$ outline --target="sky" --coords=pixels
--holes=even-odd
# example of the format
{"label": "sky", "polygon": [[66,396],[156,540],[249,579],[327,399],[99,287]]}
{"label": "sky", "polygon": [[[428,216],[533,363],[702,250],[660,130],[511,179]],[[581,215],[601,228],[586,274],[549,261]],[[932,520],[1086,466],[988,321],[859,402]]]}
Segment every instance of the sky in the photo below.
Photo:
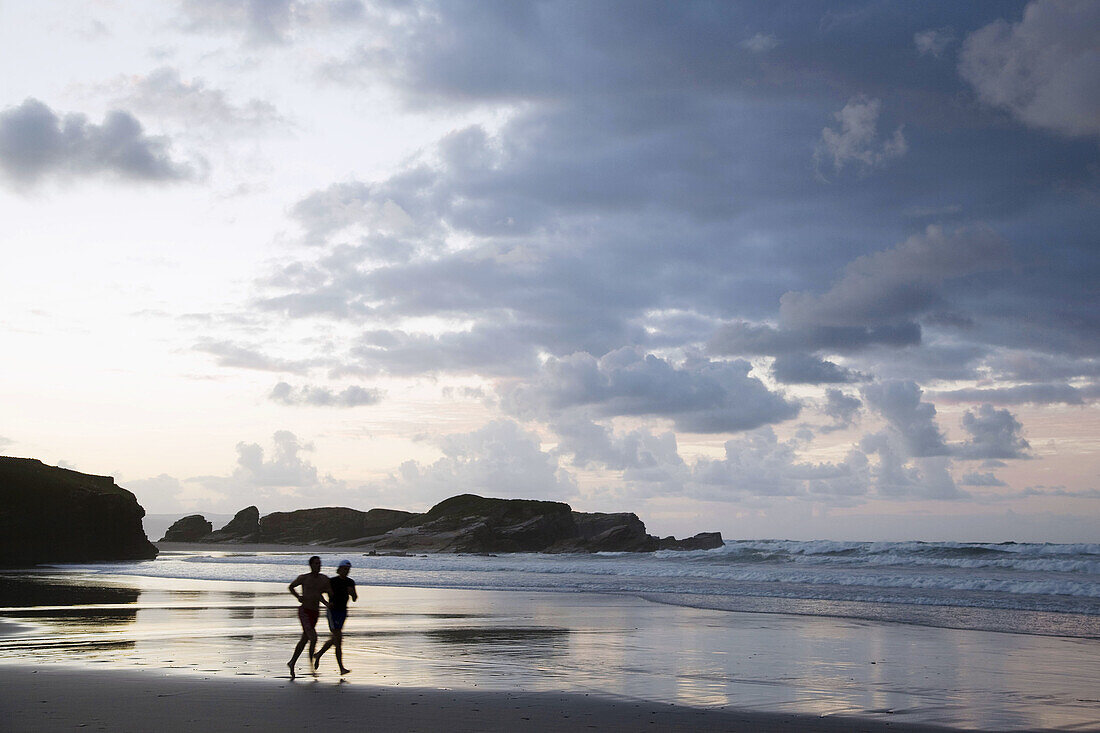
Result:
{"label": "sky", "polygon": [[317,506],[422,510],[455,493],[565,501],[581,511],[635,511],[657,535],[719,530],[728,538],[1100,542],[1100,4],[1089,0],[1010,2],[781,2],[235,0],[0,2],[0,345],[0,452],[116,478],[151,513],[229,514],[253,504],[263,513]]}

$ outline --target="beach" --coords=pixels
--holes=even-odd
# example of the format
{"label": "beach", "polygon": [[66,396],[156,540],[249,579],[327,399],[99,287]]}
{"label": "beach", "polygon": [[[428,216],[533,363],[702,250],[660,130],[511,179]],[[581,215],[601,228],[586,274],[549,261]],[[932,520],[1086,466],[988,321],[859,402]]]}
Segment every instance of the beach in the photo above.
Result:
{"label": "beach", "polygon": [[[75,567],[0,574],[4,600],[0,615],[0,675],[4,679],[3,715],[13,730],[58,730],[83,725],[111,730],[141,729],[154,719],[158,729],[275,727],[318,721],[375,721],[381,730],[497,730],[600,727],[615,730],[902,730],[935,727],[984,730],[1100,730],[1100,643],[1096,639],[958,629],[803,614],[751,613],[660,603],[623,593],[384,586],[370,584],[371,570],[359,567],[360,601],[352,606],[345,637],[345,664],[354,671],[341,678],[330,656],[314,677],[303,659],[292,682],[285,665],[299,633],[293,600],[282,582],[156,577],[174,561],[168,556],[121,575]],[[241,560],[230,552],[189,557],[200,570]],[[302,564],[308,555],[281,553],[242,559]]]}

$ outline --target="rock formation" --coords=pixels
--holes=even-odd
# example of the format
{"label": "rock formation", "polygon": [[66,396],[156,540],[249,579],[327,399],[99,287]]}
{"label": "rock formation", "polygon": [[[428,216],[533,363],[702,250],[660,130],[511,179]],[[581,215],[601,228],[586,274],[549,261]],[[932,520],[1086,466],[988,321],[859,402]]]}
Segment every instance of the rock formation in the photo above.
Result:
{"label": "rock formation", "polygon": [[0,457],[0,565],[12,567],[54,562],[85,562],[153,559],[158,551],[143,532],[141,520],[145,513],[132,493],[116,485],[111,477],[90,475],[47,465],[35,459]]}
{"label": "rock formation", "polygon": [[646,533],[645,525],[634,513],[576,513],[565,503],[546,501],[486,498],[466,493],[442,501],[423,514],[376,508],[365,512],[339,506],[273,513],[260,517],[256,506],[243,509],[223,528],[197,539],[203,542],[257,542],[275,544],[317,544],[360,548],[384,552],[439,552],[464,553],[511,552],[651,552],[660,549],[685,550],[711,549],[723,545],[720,533],[702,533],[682,541],[671,537],[660,539]]}
{"label": "rock formation", "polygon": [[197,514],[186,516],[178,520],[170,526],[160,541],[167,542],[194,542],[212,533],[213,525],[202,516]]}
{"label": "rock formation", "polygon": [[259,512],[257,506],[249,506],[236,513],[232,520],[219,530],[213,532],[200,540],[204,542],[230,542],[243,543],[260,541]]}
{"label": "rock formation", "polygon": [[367,512],[341,507],[326,507],[268,514],[258,521],[260,541],[265,543],[292,544],[314,543],[321,544],[348,543],[382,534],[416,515],[412,513],[385,509],[373,509]]}

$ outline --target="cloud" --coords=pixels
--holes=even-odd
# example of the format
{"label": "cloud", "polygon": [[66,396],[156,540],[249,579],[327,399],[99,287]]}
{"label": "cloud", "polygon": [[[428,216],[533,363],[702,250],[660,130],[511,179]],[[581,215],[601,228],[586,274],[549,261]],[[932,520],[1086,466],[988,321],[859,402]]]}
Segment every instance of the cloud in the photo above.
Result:
{"label": "cloud", "polygon": [[143,76],[137,75],[123,78],[108,87],[117,94],[117,102],[130,108],[156,116],[183,122],[190,126],[208,126],[222,133],[237,131],[253,131],[285,123],[276,108],[268,102],[258,99],[252,99],[241,105],[230,102],[223,90],[209,86],[201,77],[186,81],[181,78],[179,70],[164,65]]}
{"label": "cloud", "polygon": [[929,55],[938,58],[942,55],[948,46],[956,40],[954,32],[951,28],[938,28],[918,32],[913,36],[914,44],[920,56]]}
{"label": "cloud", "polygon": [[404,501],[419,499],[434,501],[460,493],[473,493],[486,496],[567,500],[576,493],[577,488],[573,478],[566,472],[558,469],[556,458],[541,449],[541,442],[537,434],[525,430],[515,422],[508,420],[496,420],[473,432],[446,436],[437,440],[444,456],[429,465],[407,460],[382,490],[402,497]]}
{"label": "cloud", "polygon": [[346,408],[378,404],[383,399],[383,391],[376,389],[369,389],[358,386],[349,386],[337,393],[326,388],[306,385],[296,389],[286,382],[278,382],[269,395],[269,399],[280,404],[291,406],[305,406],[338,407]]}
{"label": "cloud", "polygon": [[845,326],[817,325],[806,327],[783,328],[767,325],[757,325],[742,321],[723,325],[707,344],[708,352],[716,354],[765,355],[796,355],[804,351],[828,351],[832,353],[850,353],[864,350],[873,345],[901,347],[921,344],[921,328],[917,323],[909,322],[896,325],[888,324],[877,326]]}
{"label": "cloud", "polygon": [[830,361],[823,360],[808,354],[789,353],[777,356],[772,366],[773,375],[777,382],[784,384],[826,384],[849,383],[866,379],[860,373],[840,366]]}
{"label": "cloud", "polygon": [[964,458],[989,459],[1004,459],[1027,458],[1030,445],[1020,434],[1022,426],[1008,410],[999,410],[988,404],[984,404],[976,412],[968,411],[963,416],[962,427],[971,437],[962,444],[954,447],[954,454]]}
{"label": "cloud", "polygon": [[863,405],[862,401],[855,397],[846,394],[839,389],[831,388],[826,390],[826,404],[822,409],[823,413],[833,419],[834,423],[828,430],[833,430],[846,428],[852,425]]}
{"label": "cloud", "polygon": [[952,403],[981,402],[997,405],[1016,405],[1023,404],[1048,405],[1055,404],[1080,405],[1100,399],[1100,385],[1092,385],[1077,387],[1062,383],[1046,383],[1018,385],[1010,387],[976,388],[967,388],[944,391],[932,391],[928,395],[938,401]]}
{"label": "cloud", "polygon": [[725,458],[718,460],[702,458],[692,466],[690,494],[698,498],[729,501],[740,495],[760,497],[797,497],[814,500],[847,503],[860,503],[870,488],[871,471],[865,455],[857,450],[850,451],[844,460],[838,463],[811,463],[799,459],[796,441],[779,441],[771,427],[764,427],[725,442]]}
{"label": "cloud", "polygon": [[180,5],[185,27],[195,32],[242,33],[248,42],[261,45],[287,43],[304,31],[327,29],[360,22],[365,19],[364,5],[358,0],[182,0]]}
{"label": "cloud", "polygon": [[577,353],[565,358],[548,359],[535,380],[503,387],[502,404],[505,410],[517,416],[540,417],[554,416],[568,410],[583,409],[602,417],[625,416],[652,416],[673,419],[678,430],[707,433],[742,431],[793,418],[799,413],[799,405],[766,388],[760,380],[747,376],[752,366],[743,360],[729,362],[689,359],[680,365],[630,347],[610,352],[598,359],[587,353]]}
{"label": "cloud", "polygon": [[164,182],[186,180],[195,177],[197,171],[191,166],[174,160],[169,153],[169,142],[166,138],[147,136],[138,120],[128,112],[119,110],[109,112],[101,125],[91,124],[84,115],[73,113],[60,116],[40,100],[28,98],[21,105],[0,111],[0,169],[12,182],[30,185],[46,177],[67,178],[104,175],[131,181]]}
{"label": "cloud", "polygon": [[207,340],[195,345],[195,350],[217,356],[216,362],[219,366],[248,369],[294,373],[303,373],[309,369],[322,363],[320,360],[288,360],[269,356],[253,348],[226,341],[217,341]]}
{"label": "cloud", "polygon": [[986,472],[987,473],[969,473],[964,475],[959,484],[966,486],[985,487],[1002,487],[1007,485],[1005,482],[997,478],[994,474]]}
{"label": "cloud", "polygon": [[573,417],[554,423],[553,428],[560,438],[555,452],[573,455],[573,465],[580,467],[594,466],[627,472],[626,480],[638,480],[643,473],[652,481],[652,471],[661,471],[666,479],[668,467],[682,468],[685,463],[678,453],[676,436],[671,430],[657,435],[641,428],[617,435],[608,427],[580,417]]}
{"label": "cloud", "polygon": [[913,381],[887,381],[868,385],[861,390],[864,400],[886,419],[905,447],[905,457],[924,457],[948,455],[950,450],[936,421],[936,408],[930,403],[921,401],[922,389]]}
{"label": "cloud", "polygon": [[890,138],[880,140],[877,127],[882,105],[881,100],[858,96],[851,99],[835,116],[840,124],[840,130],[826,127],[822,130],[820,142],[815,150],[814,158],[819,170],[826,165],[831,165],[834,172],[839,173],[847,166],[854,165],[864,172],[885,166],[889,161],[902,156],[909,150],[900,125]]}
{"label": "cloud", "polygon": [[779,45],[779,41],[774,35],[762,33],[758,33],[753,36],[741,42],[740,46],[745,49],[754,53],[764,53],[773,49]]}
{"label": "cloud", "polygon": [[1001,269],[1009,263],[1009,249],[1004,239],[988,227],[977,226],[946,232],[941,227],[929,226],[923,234],[915,235],[893,248],[857,258],[846,266],[843,277],[827,291],[819,295],[801,292],[788,292],[780,300],[780,320],[787,327],[828,326],[867,326],[905,323],[942,304],[942,287],[945,281],[977,273]]}
{"label": "cloud", "polygon": [[1021,22],[1014,23],[998,20],[970,34],[963,43],[959,66],[960,75],[972,85],[982,102],[1008,111],[1025,124],[1069,135],[1100,135],[1100,53],[1096,41],[1100,28],[1100,6],[1090,0],[1036,0],[1026,6]]}
{"label": "cloud", "polygon": [[14,445],[16,441],[6,437],[0,435],[0,450],[5,450],[11,446]]}

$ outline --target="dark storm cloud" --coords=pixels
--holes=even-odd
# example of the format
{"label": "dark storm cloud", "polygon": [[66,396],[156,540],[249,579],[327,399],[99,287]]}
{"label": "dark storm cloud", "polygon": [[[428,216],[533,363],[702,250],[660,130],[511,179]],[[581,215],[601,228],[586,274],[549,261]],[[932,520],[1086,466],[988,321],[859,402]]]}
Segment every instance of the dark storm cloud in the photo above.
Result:
{"label": "dark storm cloud", "polygon": [[867,379],[862,375],[855,371],[841,367],[832,362],[805,354],[792,353],[779,355],[772,364],[773,375],[777,382],[785,384],[826,384],[849,383]]}
{"label": "dark storm cloud", "polygon": [[780,298],[780,322],[794,327],[819,326],[854,326],[906,323],[941,304],[941,291],[945,281],[979,272],[1002,269],[1009,263],[1009,248],[1003,237],[985,227],[964,228],[948,234],[938,227],[929,227],[925,233],[913,236],[894,248],[858,258],[847,265],[842,278],[823,294],[791,292]]}
{"label": "dark storm cloud", "polygon": [[172,158],[167,138],[146,135],[140,122],[128,112],[119,110],[109,112],[100,125],[89,122],[84,115],[73,113],[60,115],[38,99],[28,98],[21,105],[0,111],[0,168],[13,182],[30,184],[47,177],[65,178],[104,175],[137,181],[174,181],[192,178],[196,172],[192,167]]}
{"label": "dark storm cloud", "polygon": [[[618,471],[629,490],[728,500],[785,495],[841,503],[876,498],[957,500],[968,496],[953,479],[954,461],[1025,457],[1023,427],[1007,412],[981,407],[966,418],[967,441],[947,442],[926,383],[1044,372],[1019,381],[1050,382],[1088,374],[1100,349],[1100,311],[1093,285],[1100,278],[1098,152],[1093,140],[1060,136],[1010,121],[975,79],[959,77],[960,41],[1001,18],[1012,24],[1023,17],[1023,3],[822,4],[445,2],[387,6],[386,15],[349,55],[336,50],[322,72],[342,84],[385,84],[412,108],[502,110],[499,125],[455,129],[386,178],[339,181],[304,196],[290,214],[301,229],[302,256],[266,279],[260,305],[288,317],[333,318],[363,326],[335,373],[417,375],[450,372],[494,377],[502,408],[518,419],[539,420],[559,434],[557,454],[579,466]],[[818,464],[801,458],[802,440],[781,441],[766,426],[796,417],[800,405],[754,378],[740,356],[771,357],[778,382],[827,385],[861,380],[863,400],[832,389],[815,402],[832,422],[817,433],[853,427],[865,405],[886,426],[859,441],[841,462]],[[738,432],[723,460],[682,461],[674,433],[644,427],[616,434],[610,425],[620,415],[671,421],[677,431]],[[490,438],[433,468],[413,464],[400,487],[444,486],[493,448]],[[497,425],[538,467],[544,460],[529,438]],[[541,467],[546,492],[561,490],[551,470]],[[409,323],[421,317],[442,324],[420,333]]]}
{"label": "dark storm cloud", "polygon": [[624,348],[607,354],[598,359],[584,352],[561,359],[551,359],[544,364],[538,377],[525,384],[506,386],[502,395],[503,408],[516,416],[543,418],[576,408],[584,408],[599,416],[642,415],[671,418],[679,430],[704,433],[741,431],[793,418],[798,414],[799,405],[768,389],[757,379],[747,376],[752,366],[745,361],[717,362],[701,359],[690,359],[680,366],[633,348]]}
{"label": "dark storm cloud", "polygon": [[322,387],[307,385],[296,388],[286,382],[278,382],[269,394],[269,399],[280,404],[291,406],[312,406],[349,408],[377,404],[384,398],[381,390],[365,388],[355,385],[347,387],[338,392]]}

